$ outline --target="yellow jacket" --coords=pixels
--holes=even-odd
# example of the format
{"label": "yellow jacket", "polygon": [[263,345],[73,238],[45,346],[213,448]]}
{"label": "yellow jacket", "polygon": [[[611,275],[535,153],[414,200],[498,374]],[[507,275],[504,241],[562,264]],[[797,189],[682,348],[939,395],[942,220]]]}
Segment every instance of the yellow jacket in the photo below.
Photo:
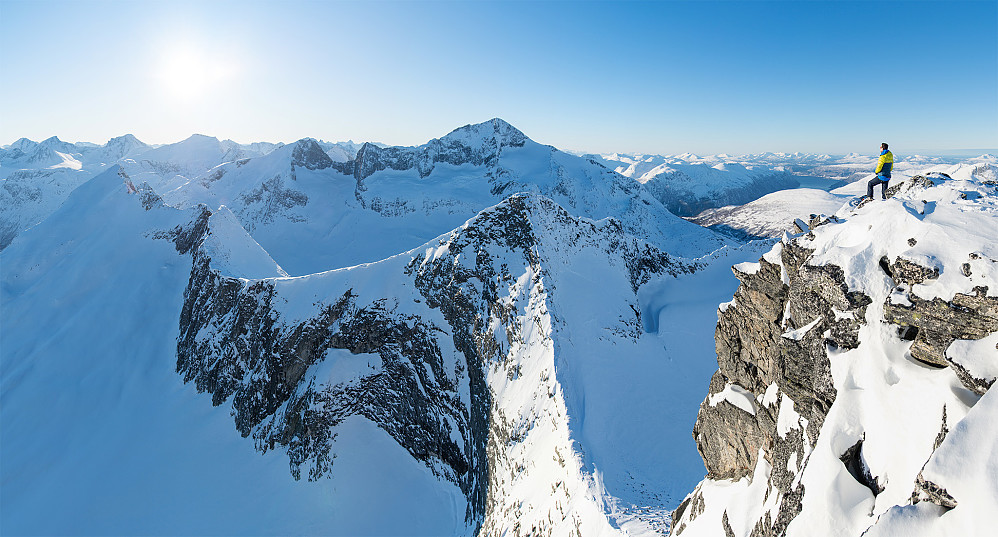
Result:
{"label": "yellow jacket", "polygon": [[875,173],[880,176],[890,178],[894,160],[892,153],[888,150],[884,150],[879,158]]}

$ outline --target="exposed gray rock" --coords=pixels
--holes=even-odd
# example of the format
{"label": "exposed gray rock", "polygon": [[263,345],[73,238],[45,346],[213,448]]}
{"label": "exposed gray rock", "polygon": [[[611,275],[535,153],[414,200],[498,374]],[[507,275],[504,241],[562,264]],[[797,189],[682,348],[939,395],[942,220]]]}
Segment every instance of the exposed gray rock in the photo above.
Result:
{"label": "exposed gray rock", "polygon": [[858,482],[868,488],[875,497],[883,492],[884,488],[876,477],[872,476],[871,472],[862,455],[862,451],[863,439],[860,439],[843,453],[840,458],[848,473]]}
{"label": "exposed gray rock", "polygon": [[[399,170],[417,169],[421,178],[428,177],[438,163],[445,163],[453,165],[472,164],[477,166],[495,164],[504,147],[522,147],[526,142],[527,138],[521,131],[499,119],[494,119],[489,122],[478,125],[468,125],[456,130],[444,138],[431,140],[428,144],[417,148],[399,147],[382,147],[366,142],[358,152],[355,159],[346,163],[331,164],[356,178],[358,191],[365,191],[363,180],[378,172],[386,169]],[[470,145],[467,138],[472,136],[479,139],[480,144]]]}
{"label": "exposed gray rock", "polygon": [[136,190],[140,197],[142,205],[146,211],[164,205],[164,200],[147,182],[143,182]]}
{"label": "exposed gray rock", "polygon": [[[996,381],[996,377],[980,377],[976,375],[962,364],[955,360],[947,356],[947,361],[949,365],[954,371],[964,386],[979,395],[984,395]],[[996,348],[995,360],[998,360],[998,344]]]}
{"label": "exposed gray rock", "polygon": [[313,139],[304,139],[297,142],[292,152],[292,170],[296,167],[304,167],[310,170],[315,170],[329,168],[334,164],[332,160]]}
{"label": "exposed gray rock", "polygon": [[[673,521],[685,520],[692,521],[702,514],[706,507],[702,494],[698,488],[693,494],[684,499],[673,513],[671,517]],[[671,535],[681,535],[686,526],[684,522],[672,527]]]}
{"label": "exposed gray rock", "polygon": [[[946,490],[931,482],[925,479],[920,471],[916,479],[915,489],[911,496],[911,500],[912,504],[927,501],[934,503],[948,509],[956,507],[956,501]],[[933,452],[940,447],[949,431],[947,420],[947,412],[944,404],[942,412],[941,428],[934,441],[933,448]]]}
{"label": "exposed gray rock", "polygon": [[726,537],[735,537],[735,533],[731,527],[728,519],[728,515],[726,509],[722,515],[722,519],[721,521],[724,532]]}
{"label": "exposed gray rock", "polygon": [[938,298],[926,301],[910,293],[907,298],[911,305],[893,303],[889,299],[884,308],[884,316],[887,321],[904,327],[912,327],[918,331],[910,350],[912,357],[925,363],[939,367],[948,367],[951,362],[947,360],[945,351],[955,339],[978,340],[998,330],[998,297],[988,297],[986,287],[976,287],[973,295],[958,293],[949,302]]}
{"label": "exposed gray rock", "polygon": [[295,222],[304,221],[302,217],[296,215],[289,210],[297,206],[304,206],[308,204],[309,198],[305,193],[295,189],[292,184],[285,181],[282,175],[278,174],[260,184],[257,188],[241,193],[238,198],[242,207],[240,211],[240,216],[248,232],[253,232],[256,223],[266,223],[273,222],[278,215],[283,215],[291,221]]}
{"label": "exposed gray rock", "polygon": [[[758,408],[753,415],[725,401],[712,405],[705,401],[701,406],[693,432],[710,479],[737,479],[751,474],[754,469],[760,448],[769,448],[773,440],[765,433],[775,426],[775,418],[764,408]],[[724,390],[726,382],[720,371],[716,371],[712,378],[708,398]]]}
{"label": "exposed gray rock", "polygon": [[[851,349],[859,346],[858,333],[872,299],[847,287],[842,269],[834,265],[814,266],[806,263],[813,252],[794,240],[783,245],[779,264],[760,258],[758,270],[751,274],[734,271],[741,283],[735,294],[734,303],[719,313],[715,339],[719,369],[712,378],[708,397],[702,405],[693,432],[710,479],[737,479],[752,475],[761,449],[772,469],[769,481],[769,494],[779,494],[778,509],[759,520],[751,534],[755,536],[780,536],[801,509],[804,489],[795,477],[817,439],[820,428],[836,396],[827,352],[829,348]],[[776,385],[780,398],[788,398],[795,411],[807,420],[807,430],[793,429],[783,437],[776,432],[780,404],[754,404],[754,415],[718,398],[711,397],[723,390],[729,382],[749,391],[759,401],[772,383]],[[813,225],[821,225],[831,220],[812,218]],[[683,514],[677,510],[673,520],[680,520]]]}
{"label": "exposed gray rock", "polygon": [[905,284],[909,286],[922,283],[927,280],[933,280],[938,279],[940,272],[940,267],[936,266],[932,267],[926,267],[904,258],[898,257],[890,264],[886,257],[880,260],[880,265],[895,282],[899,284]]}
{"label": "exposed gray rock", "polygon": [[[935,179],[920,175],[916,175],[907,180],[888,187],[885,195],[890,198],[902,192],[907,192],[913,189],[924,188],[929,188],[935,186],[943,180],[940,176]],[[943,176],[948,179],[950,176],[943,174],[937,174]]]}
{"label": "exposed gray rock", "polygon": [[957,500],[951,496],[947,490],[930,481],[926,480],[920,472],[916,479],[916,491],[914,501],[928,501],[949,509],[957,507]]}

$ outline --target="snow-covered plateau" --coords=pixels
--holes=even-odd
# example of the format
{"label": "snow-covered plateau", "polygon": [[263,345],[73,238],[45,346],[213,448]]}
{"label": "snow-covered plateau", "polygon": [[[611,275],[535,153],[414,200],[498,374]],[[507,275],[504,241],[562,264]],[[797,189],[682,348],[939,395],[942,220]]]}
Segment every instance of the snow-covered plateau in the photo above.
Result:
{"label": "snow-covered plateau", "polygon": [[325,535],[985,535],[998,504],[998,403],[990,390],[998,373],[998,166],[991,155],[971,160],[900,157],[888,200],[857,203],[876,157],[809,155],[694,156],[573,155],[536,142],[498,118],[413,147],[304,139],[291,144],[240,144],[197,134],[177,144],[152,147],[127,134],[103,145],[22,139],[0,150],[0,535],[102,534]]}

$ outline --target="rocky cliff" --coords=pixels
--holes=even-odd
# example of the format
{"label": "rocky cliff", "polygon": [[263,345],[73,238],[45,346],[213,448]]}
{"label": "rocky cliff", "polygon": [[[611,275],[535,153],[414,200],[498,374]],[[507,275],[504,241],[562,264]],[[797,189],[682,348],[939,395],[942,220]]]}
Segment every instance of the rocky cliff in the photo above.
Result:
{"label": "rocky cliff", "polygon": [[[786,237],[756,263],[736,265],[734,271],[741,283],[732,301],[719,308],[715,339],[718,365],[692,433],[709,474],[674,513],[672,535],[859,535],[874,526],[888,536],[899,530],[900,513],[922,502],[959,511],[959,501],[946,486],[968,489],[950,472],[935,473],[935,483],[921,471],[932,466],[953,425],[968,416],[998,376],[998,251],[994,250],[998,218],[995,187],[969,171],[960,179],[915,177],[891,189],[891,200],[843,209],[833,218],[814,218],[799,236]],[[979,521],[985,514],[970,506],[950,520]],[[973,466],[994,456],[984,451],[964,453],[964,463]]]}
{"label": "rocky cliff", "polygon": [[598,263],[605,275],[604,290],[618,285],[627,292],[622,296],[604,295],[605,305],[617,324],[595,334],[613,345],[633,344],[642,332],[636,293],[646,281],[696,270],[697,265],[671,256],[627,235],[613,219],[597,223],[574,217],[547,198],[515,195],[425,247],[370,265],[295,278],[251,280],[229,277],[214,265],[208,249],[192,245],[193,267],[180,321],[177,371],[200,391],[210,393],[214,404],[231,403],[236,428],[261,451],[285,452],[295,479],[323,479],[335,463],[339,425],[352,416],[361,416],[375,423],[441,479],[456,483],[467,499],[466,524],[481,535],[587,535],[610,530],[609,522],[598,502],[601,492],[585,465],[571,434],[563,383],[554,361],[573,359],[563,355],[565,319],[557,313],[563,271],[582,262]]}

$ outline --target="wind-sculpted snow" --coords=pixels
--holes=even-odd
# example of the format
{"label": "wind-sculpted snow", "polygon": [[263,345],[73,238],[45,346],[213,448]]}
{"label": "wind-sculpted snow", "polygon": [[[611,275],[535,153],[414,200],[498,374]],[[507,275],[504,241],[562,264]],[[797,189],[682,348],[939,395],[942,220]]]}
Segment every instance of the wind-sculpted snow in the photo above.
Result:
{"label": "wind-sculpted snow", "polygon": [[557,363],[579,359],[561,354],[566,320],[557,318],[559,292],[554,286],[578,256],[600,264],[607,288],[622,288],[626,295],[606,295],[609,310],[626,309],[631,319],[617,317],[632,327],[598,336],[640,352],[642,333],[635,294],[645,281],[694,271],[697,265],[670,256],[624,233],[619,223],[579,220],[546,198],[515,196],[473,218],[464,226],[419,249],[373,264],[297,278],[247,280],[224,276],[205,253],[197,250],[180,323],[177,370],[200,390],[210,392],[215,405],[231,401],[236,428],[262,451],[285,450],[296,478],[320,479],[335,468],[342,422],[359,415],[375,423],[441,478],[456,483],[467,497],[467,523],[484,534],[562,534],[575,530],[587,535],[611,530],[599,499],[603,494],[577,452],[568,418],[576,410],[564,399],[562,382],[572,381]]}
{"label": "wind-sculpted snow", "polygon": [[732,302],[721,306],[716,338],[719,366],[693,432],[709,474],[674,514],[674,535],[895,535],[986,534],[998,495],[994,480],[984,482],[966,468],[982,469],[993,462],[993,431],[983,424],[993,410],[988,393],[998,375],[998,249],[998,190],[983,166],[965,165],[896,182],[888,191],[889,199],[842,207],[832,218],[815,219],[795,237],[787,237],[757,263],[734,266],[742,283]]}
{"label": "wind-sculpted snow", "polygon": [[837,195],[822,190],[797,188],[770,193],[746,204],[708,209],[689,219],[690,221],[741,240],[749,240],[767,238],[780,238],[785,231],[792,231],[792,223],[797,219],[809,220],[808,215],[834,214],[848,198],[844,195]]}

